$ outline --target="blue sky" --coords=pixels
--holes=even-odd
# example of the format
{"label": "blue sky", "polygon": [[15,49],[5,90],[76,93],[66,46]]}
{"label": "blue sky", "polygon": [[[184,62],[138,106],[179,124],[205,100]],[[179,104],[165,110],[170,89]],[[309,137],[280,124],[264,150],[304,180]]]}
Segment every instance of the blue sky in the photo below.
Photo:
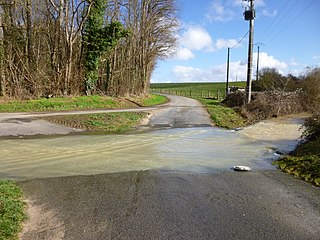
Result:
{"label": "blue sky", "polygon": [[[151,79],[151,83],[164,82],[220,82],[226,80],[226,69],[227,47],[233,47],[248,32],[249,22],[244,20],[243,13],[249,2],[238,0],[177,0],[179,10],[180,26],[177,32],[178,44],[175,54],[167,59],[159,61]],[[254,43],[264,43],[260,48],[260,69],[267,67],[275,68],[282,74],[289,74],[298,75],[304,72],[307,67],[320,67],[320,0],[255,0],[256,18],[254,22]],[[248,37],[247,35],[238,46],[230,50],[230,81],[245,81],[247,68]],[[257,49],[255,45],[253,68],[256,68]],[[255,70],[252,77],[255,78]]]}

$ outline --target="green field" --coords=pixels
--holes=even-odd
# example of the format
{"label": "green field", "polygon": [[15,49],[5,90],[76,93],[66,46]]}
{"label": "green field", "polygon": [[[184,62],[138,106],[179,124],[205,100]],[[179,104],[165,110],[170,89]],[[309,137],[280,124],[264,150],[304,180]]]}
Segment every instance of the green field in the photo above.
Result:
{"label": "green field", "polygon": [[[216,83],[159,83],[151,84],[150,87],[152,92],[155,92],[171,94],[184,96],[198,98],[208,98],[223,99],[225,96],[226,87],[226,83],[220,82]],[[245,87],[246,83],[244,82],[231,82],[228,86]]]}

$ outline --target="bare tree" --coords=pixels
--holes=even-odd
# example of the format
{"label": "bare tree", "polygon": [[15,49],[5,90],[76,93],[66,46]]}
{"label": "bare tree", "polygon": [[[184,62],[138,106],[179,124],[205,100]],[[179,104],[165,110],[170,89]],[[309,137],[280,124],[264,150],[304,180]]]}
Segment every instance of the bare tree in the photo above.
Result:
{"label": "bare tree", "polygon": [[165,56],[169,50],[175,46],[176,40],[174,36],[174,32],[177,26],[177,21],[175,1],[171,0],[127,0],[120,3],[117,1],[110,1],[110,8],[112,8],[113,15],[111,15],[111,20],[118,20],[122,22],[126,28],[130,30],[131,35],[118,46],[114,51],[110,57],[106,56],[104,72],[105,72],[105,87],[109,95],[147,94],[151,75],[158,59]]}
{"label": "bare tree", "polygon": [[[0,95],[4,95],[23,98],[53,95],[78,94],[84,93],[84,73],[82,45],[82,31],[93,2],[88,0],[1,0],[0,9]],[[133,94],[138,95],[147,93],[152,72],[158,60],[166,55],[175,43],[174,32],[177,25],[175,0],[108,0],[104,21],[106,26],[116,21],[121,22],[125,29],[129,30],[130,35],[119,42],[112,52],[108,51],[100,58],[99,71],[99,78],[97,91],[111,95],[122,96]]]}

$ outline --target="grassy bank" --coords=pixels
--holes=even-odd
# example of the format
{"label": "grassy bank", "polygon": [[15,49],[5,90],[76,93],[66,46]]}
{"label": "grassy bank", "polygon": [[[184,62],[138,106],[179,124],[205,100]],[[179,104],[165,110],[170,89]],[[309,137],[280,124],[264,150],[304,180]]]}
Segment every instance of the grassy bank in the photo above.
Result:
{"label": "grassy bank", "polygon": [[294,176],[302,179],[315,185],[320,187],[320,139],[316,139],[318,140],[313,140],[300,145],[294,152],[289,155],[285,156],[278,160],[273,163],[278,166],[281,170]]}
{"label": "grassy bank", "polygon": [[44,98],[33,100],[15,100],[0,98],[0,112],[34,112],[53,111],[76,110],[101,109],[131,108],[142,106],[147,106],[159,104],[166,102],[166,98],[162,96],[152,94],[148,97],[122,98],[116,98],[104,96],[83,96],[77,97],[55,98],[50,98],[48,99]]}
{"label": "grassy bank", "polygon": [[90,132],[107,133],[122,133],[130,130],[134,127],[138,125],[147,115],[147,113],[143,113],[139,112],[140,113],[130,112],[124,112],[120,113],[113,113],[91,114],[79,115],[57,116],[48,117],[42,118],[50,122],[73,128],[85,129]]}
{"label": "grassy bank", "polygon": [[22,223],[26,216],[24,212],[25,205],[23,202],[23,196],[22,191],[14,182],[6,180],[0,180],[0,240],[9,240],[18,239],[17,235],[21,228]]}
{"label": "grassy bank", "polygon": [[[168,93],[176,95],[181,95],[194,98],[198,100],[205,106],[206,106],[212,120],[216,126],[225,128],[229,129],[246,126],[246,119],[239,115],[236,111],[221,104],[221,101],[224,96],[225,88],[225,83],[167,83],[165,84],[151,84],[152,90],[164,93]],[[246,86],[244,82],[237,82],[235,83],[230,83],[230,86],[235,86],[242,87]]]}
{"label": "grassy bank", "polygon": [[216,126],[229,129],[237,128],[246,126],[246,119],[239,115],[234,109],[223,106],[220,101],[212,99],[208,99],[198,98],[199,101],[205,106],[206,106],[212,120]]}
{"label": "grassy bank", "polygon": [[[53,111],[76,110],[101,109],[133,108],[156,105],[167,102],[167,98],[163,96],[154,94],[151,94],[147,97],[114,98],[103,96],[85,96],[69,98],[53,98],[49,99],[27,100],[17,101],[19,100],[8,100],[0,99],[0,112],[34,112]],[[103,133],[121,133],[129,130],[140,123],[147,115],[146,113],[131,113],[119,113],[97,114],[79,115],[59,116],[45,117],[44,119],[50,122],[70,127],[77,128],[86,129],[87,131]]]}

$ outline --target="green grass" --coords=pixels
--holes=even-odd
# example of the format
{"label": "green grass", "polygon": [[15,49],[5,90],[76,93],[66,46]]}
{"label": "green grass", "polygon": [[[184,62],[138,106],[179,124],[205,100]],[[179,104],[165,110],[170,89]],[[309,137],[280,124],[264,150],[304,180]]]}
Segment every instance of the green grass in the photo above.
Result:
{"label": "green grass", "polygon": [[209,113],[213,122],[214,122],[216,126],[229,129],[246,126],[246,119],[239,115],[235,110],[228,107],[223,106],[220,102],[220,101],[212,99],[200,99],[202,98],[198,99],[204,106],[206,106]]}
{"label": "green grass", "polygon": [[151,94],[149,97],[141,99],[143,100],[139,102],[142,106],[152,106],[162,104],[167,102],[169,100],[165,97],[160,95],[155,94]]}
{"label": "green grass", "polygon": [[45,117],[44,119],[53,123],[75,128],[85,129],[90,132],[109,133],[122,133],[130,130],[139,124],[147,115],[146,113],[124,112],[119,113],[111,113],[91,114],[77,115],[59,116]]}
{"label": "green grass", "polygon": [[54,98],[47,99],[45,98],[34,100],[8,100],[4,101],[4,99],[0,104],[0,112],[27,112],[34,111],[32,112],[50,111],[73,110],[90,109],[113,108],[117,108],[122,107],[123,103],[114,99],[110,97],[98,96],[82,96],[80,97]]}
{"label": "green grass", "polygon": [[[216,126],[225,128],[230,129],[238,127],[242,127],[246,125],[246,119],[241,116],[234,110],[228,107],[223,106],[220,101],[224,97],[225,87],[225,83],[165,83],[163,84],[151,84],[151,90],[163,93],[168,93],[176,95],[181,95],[194,98],[198,100],[205,106],[206,106],[212,120]],[[230,86],[244,87],[246,83],[244,82],[239,82],[235,83],[230,83]]]}
{"label": "green grass", "polygon": [[[221,82],[217,82],[219,83],[163,83],[151,84],[150,87],[152,91],[156,92],[187,96],[196,97],[202,97],[217,98],[219,94],[219,98],[224,98],[225,96],[225,92],[226,84]],[[245,87],[246,83],[244,82],[233,82],[228,85],[231,86]]]}
{"label": "green grass", "polygon": [[24,212],[25,206],[22,198],[23,196],[22,190],[13,182],[8,180],[0,180],[0,240],[5,240],[18,239],[18,233],[21,229],[22,222],[24,221],[26,217]]}
{"label": "green grass", "polygon": [[302,144],[290,155],[285,156],[278,160],[273,163],[276,165],[283,171],[290,174],[300,178],[315,185],[320,187],[320,139],[312,141],[310,141]]}
{"label": "green grass", "polygon": [[[124,98],[115,98],[104,96],[81,96],[79,97],[53,98],[48,99],[44,98],[35,100],[12,100],[0,98],[0,112],[34,112],[53,111],[74,110],[97,109],[106,109],[125,108],[129,108],[138,107],[133,102],[129,101]],[[141,98],[135,98],[135,101],[139,103],[143,106],[147,106],[159,104],[166,102],[166,98],[162,96],[154,95],[150,95],[149,97]]]}

